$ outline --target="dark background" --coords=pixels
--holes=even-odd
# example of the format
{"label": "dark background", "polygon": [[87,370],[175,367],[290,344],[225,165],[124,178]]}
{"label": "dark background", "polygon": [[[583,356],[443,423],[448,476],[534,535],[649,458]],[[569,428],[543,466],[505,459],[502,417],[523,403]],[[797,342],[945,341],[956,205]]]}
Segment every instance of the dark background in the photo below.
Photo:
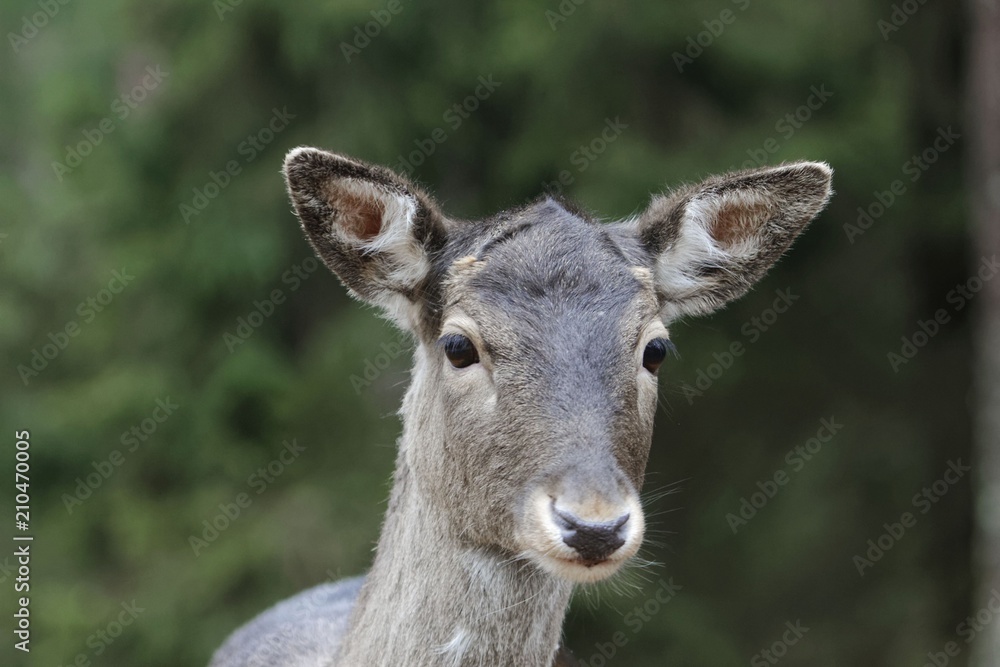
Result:
{"label": "dark background", "polygon": [[[967,142],[965,6],[956,2],[892,3],[865,0],[683,3],[419,2],[160,2],[114,1],[63,5],[32,34],[41,4],[17,1],[0,7],[5,44],[0,60],[0,341],[7,371],[0,376],[3,480],[12,479],[14,430],[31,430],[33,650],[26,661],[4,630],[2,664],[69,665],[81,654],[94,665],[200,665],[237,625],[301,588],[366,570],[385,506],[399,423],[394,415],[408,378],[408,343],[374,312],[353,302],[326,269],[291,279],[311,254],[288,205],[278,169],[288,148],[307,143],[395,167],[440,127],[445,137],[411,174],[455,217],[479,217],[532,198],[567,170],[565,193],[608,220],[631,215],[664,188],[741,166],[810,158],[832,164],[837,195],[784,261],[748,296],[717,314],[672,328],[680,356],[662,370],[662,398],[646,489],[654,536],[642,555],[656,563],[575,600],[565,627],[569,645],[591,666],[619,630],[626,639],[606,665],[750,665],[797,620],[810,630],[781,657],[781,665],[918,665],[949,641],[959,641],[961,666],[976,649],[955,628],[974,609],[971,558],[973,487],[966,474],[923,511],[912,498],[945,474],[950,460],[970,464],[974,298],[959,311],[947,294],[975,274],[983,256],[973,243],[963,161]],[[728,517],[782,469],[788,482],[734,534]],[[824,418],[843,426],[799,471],[785,461],[785,453],[815,437]],[[856,561],[907,510],[916,520],[861,576]],[[243,492],[251,501],[219,536],[196,549],[190,540]],[[949,316],[906,363],[889,362],[940,308]],[[640,622],[627,615],[670,579],[683,590]],[[449,109],[475,93],[480,76],[500,83],[457,126]],[[283,298],[245,340],[229,338],[275,289]],[[263,485],[254,472],[274,461],[292,438],[306,450]],[[609,119],[628,125],[589,160],[578,150],[596,141]],[[3,627],[11,625],[13,575],[2,548]],[[133,602],[143,610],[110,643],[99,638]],[[27,372],[36,350],[65,343],[36,375]],[[275,109],[292,117],[278,132],[244,144],[268,126]],[[798,297],[787,312],[771,317],[777,289]],[[13,513],[13,491],[5,481],[0,500],[5,522]],[[134,448],[124,434],[146,420],[147,432]],[[212,184],[230,162],[239,169],[221,189]],[[156,399],[179,406],[159,424]],[[929,150],[934,162],[914,171],[912,158]],[[366,25],[375,36],[344,55]],[[859,206],[873,214],[868,229],[858,228]],[[949,128],[960,140],[932,148]],[[744,353],[727,361],[724,353],[737,340]]]}

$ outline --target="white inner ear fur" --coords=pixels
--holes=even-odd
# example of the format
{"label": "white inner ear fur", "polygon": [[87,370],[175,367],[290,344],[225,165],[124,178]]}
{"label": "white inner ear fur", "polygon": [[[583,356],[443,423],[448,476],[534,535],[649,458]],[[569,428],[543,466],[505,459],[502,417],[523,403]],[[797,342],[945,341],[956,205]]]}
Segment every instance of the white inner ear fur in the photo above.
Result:
{"label": "white inner ear fur", "polygon": [[[381,289],[376,303],[386,311],[389,318],[405,329],[412,327],[418,314],[417,306],[392,288],[407,289],[421,282],[428,274],[431,268],[430,261],[423,247],[412,233],[412,225],[417,212],[417,202],[413,197],[389,190],[370,182],[353,179],[343,179],[335,185],[335,192],[346,200],[353,200],[361,204],[367,201],[375,203],[382,208],[382,216],[378,233],[370,239],[364,240],[348,231],[356,227],[353,220],[344,220],[334,227],[344,240],[355,246],[363,253],[373,255],[382,255],[388,260],[384,280],[389,289]],[[344,216],[364,216],[362,209],[351,210],[338,206]]]}
{"label": "white inner ear fur", "polygon": [[[724,247],[722,243],[712,235],[713,224],[729,209],[743,210],[748,215],[761,211],[767,199],[749,189],[720,195],[701,195],[687,202],[675,242],[660,255],[655,265],[656,279],[660,289],[674,297],[682,298],[694,296],[705,287],[706,277],[699,275],[698,269],[705,266],[726,267],[733,259],[751,256],[757,252],[758,236],[754,233]],[[668,308],[664,315],[669,318],[675,316]]]}

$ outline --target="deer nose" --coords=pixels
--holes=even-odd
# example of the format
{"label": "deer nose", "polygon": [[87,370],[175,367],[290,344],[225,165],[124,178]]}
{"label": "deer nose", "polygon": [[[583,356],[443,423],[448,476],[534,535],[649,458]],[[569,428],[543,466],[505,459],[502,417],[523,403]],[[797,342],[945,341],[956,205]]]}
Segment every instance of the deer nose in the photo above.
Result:
{"label": "deer nose", "polygon": [[584,520],[570,512],[560,509],[553,504],[552,508],[555,522],[561,529],[563,542],[577,552],[584,561],[598,563],[605,560],[625,543],[623,528],[631,516],[627,513],[611,521],[593,522]]}

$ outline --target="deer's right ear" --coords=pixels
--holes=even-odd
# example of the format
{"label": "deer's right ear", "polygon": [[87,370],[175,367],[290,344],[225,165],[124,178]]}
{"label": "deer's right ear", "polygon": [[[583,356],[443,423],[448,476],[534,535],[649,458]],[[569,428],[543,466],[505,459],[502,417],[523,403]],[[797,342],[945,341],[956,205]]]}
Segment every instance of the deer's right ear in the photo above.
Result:
{"label": "deer's right ear", "polygon": [[445,245],[446,237],[442,216],[430,198],[404,179],[387,169],[317,149],[304,147],[292,150],[285,159],[284,173],[290,198],[304,230],[319,258],[335,273],[354,296],[381,307],[403,328],[414,328],[414,304],[418,303],[430,273],[432,254]]}
{"label": "deer's right ear", "polygon": [[823,209],[831,195],[832,170],[825,163],[799,162],[713,177],[697,185],[684,188],[669,196],[656,197],[641,216],[612,229],[639,241],[646,250],[665,319],[706,314],[741,296],[766,273],[812,219]]}

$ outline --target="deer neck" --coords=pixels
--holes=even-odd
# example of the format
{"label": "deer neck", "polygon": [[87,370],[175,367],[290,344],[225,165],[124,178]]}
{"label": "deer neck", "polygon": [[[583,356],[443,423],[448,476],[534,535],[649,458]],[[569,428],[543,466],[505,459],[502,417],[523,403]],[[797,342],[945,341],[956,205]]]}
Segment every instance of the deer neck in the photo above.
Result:
{"label": "deer neck", "polygon": [[536,568],[533,564],[459,542],[439,510],[423,497],[411,474],[405,455],[407,436],[405,431],[389,504],[374,563],[360,594],[336,664],[354,667],[378,667],[389,665],[416,667],[460,666],[465,667],[551,667],[557,650],[572,586]]}

